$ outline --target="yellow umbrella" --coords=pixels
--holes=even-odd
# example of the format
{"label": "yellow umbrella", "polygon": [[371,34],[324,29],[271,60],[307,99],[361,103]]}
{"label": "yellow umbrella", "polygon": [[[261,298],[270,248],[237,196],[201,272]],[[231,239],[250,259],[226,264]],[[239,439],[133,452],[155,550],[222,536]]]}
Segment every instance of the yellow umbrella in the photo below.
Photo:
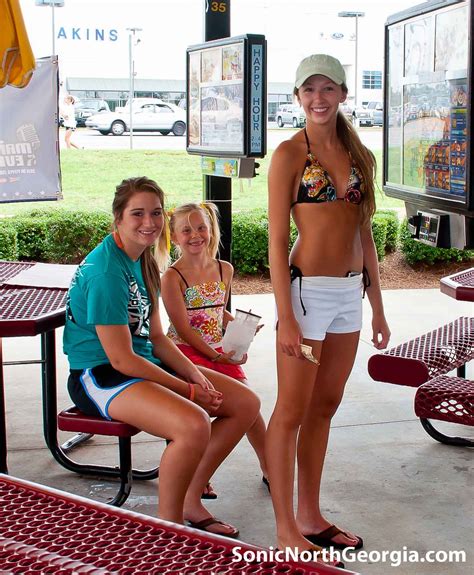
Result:
{"label": "yellow umbrella", "polygon": [[19,0],[0,0],[0,89],[8,84],[20,88],[27,86],[35,68],[35,59],[28,38],[19,2]]}

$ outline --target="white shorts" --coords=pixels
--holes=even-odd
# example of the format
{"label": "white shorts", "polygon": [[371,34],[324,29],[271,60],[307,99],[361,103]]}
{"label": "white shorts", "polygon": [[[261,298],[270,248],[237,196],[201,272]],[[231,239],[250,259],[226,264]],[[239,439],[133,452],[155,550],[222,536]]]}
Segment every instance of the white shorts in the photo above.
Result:
{"label": "white shorts", "polygon": [[362,295],[363,285],[362,274],[351,277],[338,277],[312,276],[293,279],[291,286],[291,296],[294,313],[299,324],[304,338],[321,341],[325,339],[326,333],[350,333],[360,331],[362,326]]}

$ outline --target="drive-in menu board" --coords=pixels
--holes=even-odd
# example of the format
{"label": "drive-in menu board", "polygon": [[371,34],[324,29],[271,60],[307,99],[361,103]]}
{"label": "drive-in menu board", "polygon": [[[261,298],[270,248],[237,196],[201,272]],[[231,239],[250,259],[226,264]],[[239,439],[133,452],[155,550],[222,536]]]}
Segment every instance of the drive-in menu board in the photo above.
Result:
{"label": "drive-in menu board", "polygon": [[399,190],[405,194],[412,193],[466,203],[468,132],[468,9],[464,1],[439,11],[422,15],[388,26],[387,132],[384,187],[392,194],[393,190]]}
{"label": "drive-in menu board", "polygon": [[208,155],[234,157],[262,157],[265,153],[266,94],[265,71],[265,40],[263,36],[247,35],[209,43],[188,48],[187,59],[187,86],[188,92],[187,107],[188,121],[187,152]]}

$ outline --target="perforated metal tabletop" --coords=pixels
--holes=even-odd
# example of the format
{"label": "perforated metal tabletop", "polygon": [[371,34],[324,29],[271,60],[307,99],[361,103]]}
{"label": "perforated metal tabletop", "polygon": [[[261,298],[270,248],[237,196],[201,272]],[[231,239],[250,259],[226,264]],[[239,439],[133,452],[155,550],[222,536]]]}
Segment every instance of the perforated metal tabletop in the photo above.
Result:
{"label": "perforated metal tabletop", "polygon": [[474,301],[474,268],[469,269],[446,277],[440,280],[440,288],[441,292],[457,300],[468,301]]}
{"label": "perforated metal tabletop", "polygon": [[190,528],[96,502],[0,474],[0,507],[1,511],[0,548],[0,569],[21,574],[55,573],[63,575],[88,574],[151,575],[155,574],[182,575],[199,573],[204,575],[217,574],[238,575],[243,574],[270,575],[276,574],[297,575],[358,575],[352,571],[344,571],[329,566],[306,563],[266,561],[249,562],[236,556],[231,550],[236,546],[241,546],[239,552],[243,557],[244,551],[260,549],[251,545],[196,531]]}

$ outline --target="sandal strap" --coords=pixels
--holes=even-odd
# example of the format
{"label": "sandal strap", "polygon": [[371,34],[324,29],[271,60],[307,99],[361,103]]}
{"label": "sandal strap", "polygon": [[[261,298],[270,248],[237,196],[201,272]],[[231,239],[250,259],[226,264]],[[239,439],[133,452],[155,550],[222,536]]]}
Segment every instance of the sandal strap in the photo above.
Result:
{"label": "sandal strap", "polygon": [[348,534],[333,524],[323,531],[317,534],[317,537],[326,539],[331,540],[338,535],[341,534],[345,535],[345,536],[350,538]]}
{"label": "sandal strap", "polygon": [[193,526],[196,528],[200,529],[204,529],[209,526],[212,525],[216,524],[227,525],[222,521],[212,516],[197,522],[192,522]]}

